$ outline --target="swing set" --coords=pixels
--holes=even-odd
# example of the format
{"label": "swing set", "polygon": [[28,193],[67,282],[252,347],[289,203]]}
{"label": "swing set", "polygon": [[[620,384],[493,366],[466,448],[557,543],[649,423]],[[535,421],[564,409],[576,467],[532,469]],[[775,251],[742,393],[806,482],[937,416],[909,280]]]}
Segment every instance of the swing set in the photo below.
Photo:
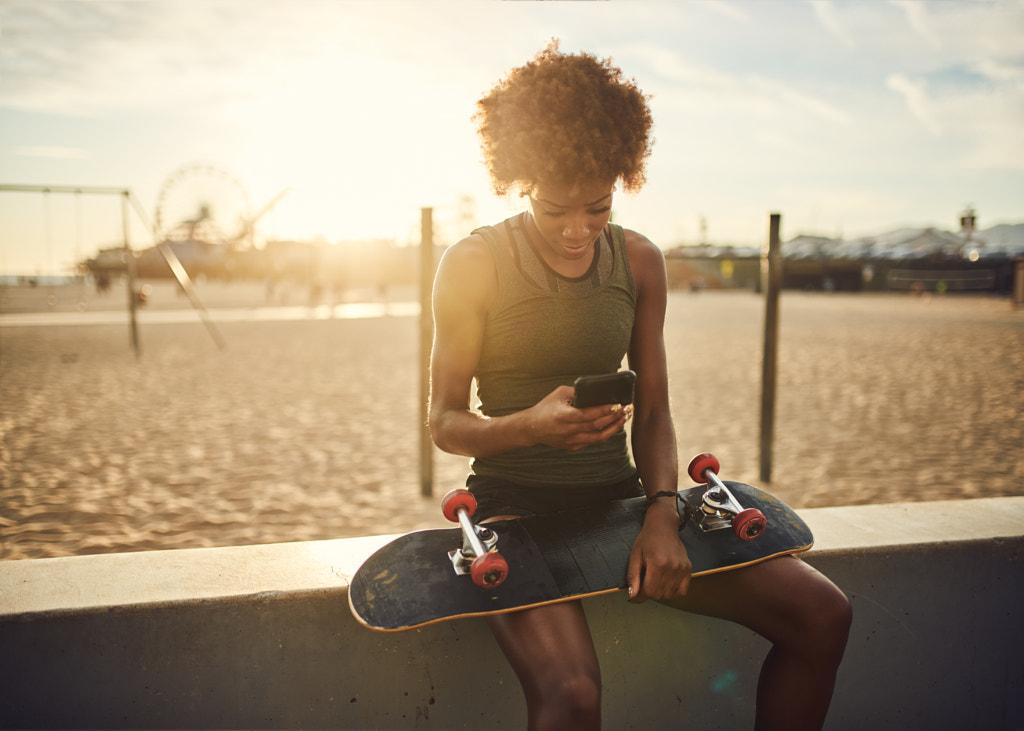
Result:
{"label": "swing set", "polygon": [[[129,319],[129,331],[131,345],[137,358],[141,357],[137,318],[138,294],[136,290],[136,274],[135,257],[130,242],[130,215],[132,208],[155,241],[156,232],[144,209],[130,189],[98,186],[20,185],[0,184],[0,192],[17,192],[40,193],[44,195],[44,201],[48,201],[51,193],[77,195],[79,201],[82,194],[120,196],[123,239],[122,249],[125,265]],[[166,261],[179,285],[204,324],[218,348],[224,349],[225,343],[197,294],[191,278],[173,250],[165,242],[156,242],[156,247]],[[46,221],[48,239],[49,221]],[[47,205],[47,219],[49,210]]]}

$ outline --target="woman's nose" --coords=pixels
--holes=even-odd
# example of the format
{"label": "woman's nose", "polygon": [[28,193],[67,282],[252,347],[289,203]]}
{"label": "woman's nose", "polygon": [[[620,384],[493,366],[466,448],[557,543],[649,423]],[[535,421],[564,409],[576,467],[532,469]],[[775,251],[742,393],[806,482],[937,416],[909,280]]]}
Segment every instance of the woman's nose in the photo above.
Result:
{"label": "woman's nose", "polygon": [[578,216],[570,219],[564,228],[562,234],[566,238],[580,238],[589,234],[590,230],[586,220],[585,216]]}

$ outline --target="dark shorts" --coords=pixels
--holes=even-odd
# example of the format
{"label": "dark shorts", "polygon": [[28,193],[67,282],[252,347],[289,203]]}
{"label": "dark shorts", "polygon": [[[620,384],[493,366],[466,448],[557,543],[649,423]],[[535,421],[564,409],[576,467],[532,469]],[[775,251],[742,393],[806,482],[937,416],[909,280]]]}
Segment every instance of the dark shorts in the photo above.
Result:
{"label": "dark shorts", "polygon": [[645,495],[637,474],[627,479],[607,486],[539,487],[527,487],[499,478],[475,475],[470,475],[467,480],[467,486],[477,500],[477,508],[473,516],[474,523],[496,516],[520,516],[560,511],[597,503]]}

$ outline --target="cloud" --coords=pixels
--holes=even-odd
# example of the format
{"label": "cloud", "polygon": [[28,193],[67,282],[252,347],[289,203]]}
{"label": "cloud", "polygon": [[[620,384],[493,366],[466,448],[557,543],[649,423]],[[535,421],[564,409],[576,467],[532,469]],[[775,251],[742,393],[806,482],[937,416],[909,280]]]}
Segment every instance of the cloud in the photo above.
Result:
{"label": "cloud", "polygon": [[916,0],[891,0],[894,5],[901,7],[904,11],[908,25],[919,36],[927,42],[933,49],[938,50],[942,48],[943,44],[940,38],[933,28],[925,4]]}
{"label": "cloud", "polygon": [[639,58],[656,73],[669,82],[665,86],[655,88],[656,98],[683,99],[688,101],[678,103],[680,107],[695,107],[700,97],[714,104],[732,103],[748,109],[765,109],[775,111],[781,106],[837,124],[848,125],[853,122],[846,112],[822,99],[798,90],[793,86],[779,78],[772,78],[757,74],[739,76],[696,63],[668,48],[643,45],[632,45],[626,48],[630,55]]}
{"label": "cloud", "polygon": [[657,74],[676,84],[717,88],[725,90],[735,86],[735,79],[726,73],[697,63],[688,58],[684,58],[673,48],[640,43],[623,46],[620,50],[630,56],[635,57]]}
{"label": "cloud", "polygon": [[97,116],[124,109],[148,109],[180,105],[196,105],[258,94],[264,78],[292,60],[311,56],[333,40],[343,46],[358,30],[357,17],[348,17],[349,4],[317,5],[318,13],[291,9],[288,3],[262,2],[252,4],[139,2],[118,3],[68,2],[8,2],[2,8],[3,45],[1,49],[4,72],[0,103],[7,107],[80,116]]}
{"label": "cloud", "polygon": [[841,22],[834,4],[831,0],[811,0],[811,4],[816,17],[823,27],[838,38],[847,49],[854,49],[857,45]]}
{"label": "cloud", "polygon": [[821,99],[802,92],[783,82],[776,79],[769,79],[753,75],[750,79],[753,88],[759,91],[766,97],[780,101],[792,108],[801,110],[819,118],[836,124],[849,125],[853,123],[851,118],[842,110]]}
{"label": "cloud", "polygon": [[985,59],[975,64],[974,69],[978,74],[991,81],[999,83],[1004,83],[1018,87],[1019,89],[1024,88],[1024,67],[996,59]]}
{"label": "cloud", "polygon": [[14,155],[26,157],[45,158],[70,160],[75,159],[86,159],[91,157],[91,153],[87,150],[80,148],[53,146],[17,146],[11,149]]}
{"label": "cloud", "polygon": [[886,86],[890,89],[902,94],[909,110],[929,131],[934,136],[941,136],[942,128],[934,115],[927,92],[927,83],[922,80],[913,80],[902,74],[891,74],[886,79]]}
{"label": "cloud", "polygon": [[735,21],[747,23],[751,21],[750,15],[736,4],[722,0],[710,0],[703,5],[723,16]]}

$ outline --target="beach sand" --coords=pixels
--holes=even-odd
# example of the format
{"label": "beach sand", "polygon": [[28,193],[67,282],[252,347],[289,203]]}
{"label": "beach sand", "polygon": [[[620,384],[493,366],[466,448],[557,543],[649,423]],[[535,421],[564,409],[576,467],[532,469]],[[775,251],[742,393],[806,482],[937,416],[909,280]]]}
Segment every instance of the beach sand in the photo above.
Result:
{"label": "beach sand", "polygon": [[[419,465],[418,318],[410,316],[223,321],[218,326],[228,346],[220,351],[198,319],[156,323],[160,300],[140,313],[141,359],[135,360],[125,324],[10,325],[10,306],[0,320],[0,558],[8,559],[338,538],[448,525],[436,506],[441,495],[463,483],[468,461],[435,451],[433,499],[420,498]],[[695,452],[713,451],[722,462],[722,477],[766,487],[797,508],[1024,494],[1024,315],[1002,298],[782,293],[772,480],[759,481],[760,404],[764,301],[753,293],[672,292],[665,331],[682,470]],[[259,305],[260,288],[247,286],[245,306]],[[223,307],[232,297],[211,288],[208,296]]]}

